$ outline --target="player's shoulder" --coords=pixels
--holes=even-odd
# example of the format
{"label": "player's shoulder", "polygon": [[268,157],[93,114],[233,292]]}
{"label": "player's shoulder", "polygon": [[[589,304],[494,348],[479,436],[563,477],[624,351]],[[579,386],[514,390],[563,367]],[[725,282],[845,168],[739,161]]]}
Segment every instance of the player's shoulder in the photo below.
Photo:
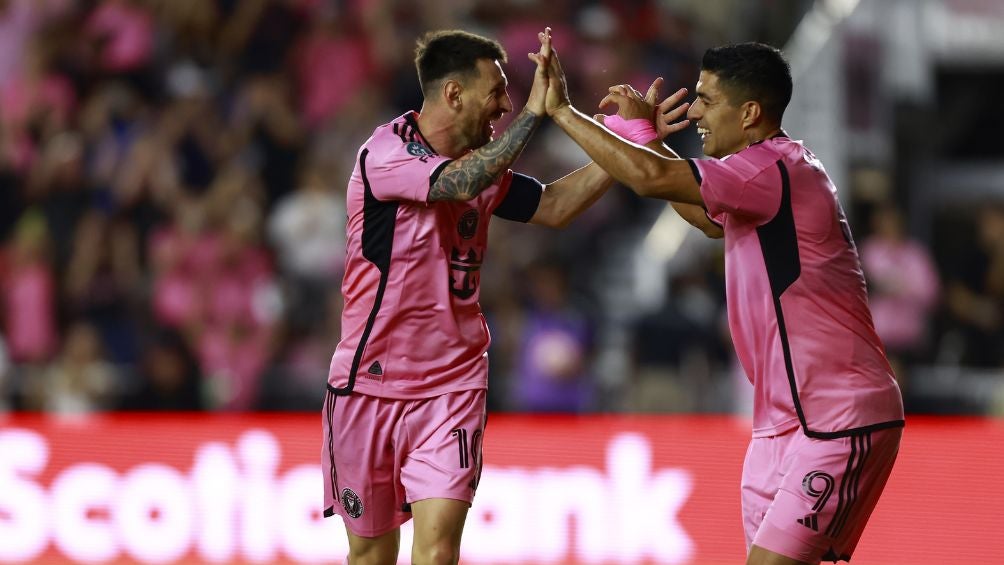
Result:
{"label": "player's shoulder", "polygon": [[417,125],[417,115],[414,111],[410,111],[389,122],[377,127],[363,146],[372,153],[388,156],[396,154],[405,154],[417,157],[424,157],[434,155],[434,151],[425,144]]}

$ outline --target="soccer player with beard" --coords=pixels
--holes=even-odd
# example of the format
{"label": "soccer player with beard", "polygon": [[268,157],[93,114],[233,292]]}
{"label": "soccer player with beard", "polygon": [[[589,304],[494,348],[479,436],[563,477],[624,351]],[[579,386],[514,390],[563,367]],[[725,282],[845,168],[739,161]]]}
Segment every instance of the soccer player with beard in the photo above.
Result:
{"label": "soccer player with beard", "polygon": [[435,31],[418,40],[415,60],[424,101],[420,112],[409,112],[377,128],[361,148],[347,190],[347,246],[343,291],[342,338],[332,358],[323,410],[324,516],[342,515],[348,533],[351,565],[396,564],[402,523],[413,518],[415,532],[411,563],[422,565],[457,564],[463,526],[478,483],[485,426],[489,333],[478,302],[480,269],[485,257],[490,217],[563,228],[603,194],[613,182],[608,174],[592,163],[547,185],[509,169],[544,117],[550,46],[549,30],[541,34],[541,50],[528,56],[537,66],[527,104],[501,136],[493,138],[495,121],[513,109],[503,68],[507,54],[496,41],[462,31]]}

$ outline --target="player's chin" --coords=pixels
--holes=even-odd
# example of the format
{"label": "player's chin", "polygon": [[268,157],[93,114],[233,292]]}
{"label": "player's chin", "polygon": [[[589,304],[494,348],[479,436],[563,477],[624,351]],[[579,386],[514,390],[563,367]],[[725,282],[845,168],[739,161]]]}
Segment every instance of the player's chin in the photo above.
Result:
{"label": "player's chin", "polygon": [[713,145],[706,140],[702,142],[702,151],[706,156],[711,157],[717,157],[714,154],[715,149]]}

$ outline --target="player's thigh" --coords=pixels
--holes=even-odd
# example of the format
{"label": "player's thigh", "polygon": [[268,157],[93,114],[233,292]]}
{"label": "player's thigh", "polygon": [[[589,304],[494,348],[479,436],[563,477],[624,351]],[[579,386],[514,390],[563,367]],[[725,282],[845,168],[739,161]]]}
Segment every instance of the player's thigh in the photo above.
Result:
{"label": "player's thigh", "polygon": [[414,403],[405,417],[407,456],[402,462],[401,479],[408,503],[429,499],[449,499],[463,501],[469,505],[472,501],[479,481],[482,462],[482,443],[486,418],[485,390],[471,390],[451,393]]}
{"label": "player's thigh", "polygon": [[746,565],[812,565],[806,562],[797,560],[765,549],[754,544],[751,546]]}
{"label": "player's thigh", "polygon": [[428,559],[432,556],[446,562],[453,562],[458,558],[463,530],[470,505],[466,501],[442,498],[431,498],[418,501],[411,504],[414,525],[413,562],[417,563],[436,562],[444,562]]}
{"label": "player's thigh", "polygon": [[800,434],[794,435],[779,469],[784,477],[756,533],[752,545],[808,563],[819,563],[821,559],[850,559],[866,523],[884,487],[898,450],[901,429],[897,428],[826,440],[812,439]]}
{"label": "player's thigh", "polygon": [[350,565],[395,565],[398,559],[400,544],[400,529],[398,528],[375,537],[365,537],[356,535],[346,529],[350,548],[349,559]]}
{"label": "player's thigh", "polygon": [[325,516],[337,514],[343,518],[346,527],[353,535],[368,538],[378,538],[395,530],[410,518],[410,514],[403,511],[404,489],[399,480],[398,461],[401,456],[394,448],[396,435],[402,432],[399,427],[400,414],[405,410],[406,403],[361,395],[338,396],[328,392],[324,408],[324,438],[322,454],[325,506]]}

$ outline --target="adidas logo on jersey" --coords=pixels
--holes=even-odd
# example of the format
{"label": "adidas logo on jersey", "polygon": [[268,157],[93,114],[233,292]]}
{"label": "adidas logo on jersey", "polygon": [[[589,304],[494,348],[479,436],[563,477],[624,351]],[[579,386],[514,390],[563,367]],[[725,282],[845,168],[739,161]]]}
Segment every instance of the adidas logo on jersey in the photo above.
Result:
{"label": "adidas logo on jersey", "polygon": [[814,531],[818,531],[818,525],[817,514],[813,513],[814,514],[809,514],[802,518],[796,520],[797,522]]}
{"label": "adidas logo on jersey", "polygon": [[375,361],[369,368],[367,371],[370,374],[378,376],[382,376],[383,372],[382,368],[378,361]]}

